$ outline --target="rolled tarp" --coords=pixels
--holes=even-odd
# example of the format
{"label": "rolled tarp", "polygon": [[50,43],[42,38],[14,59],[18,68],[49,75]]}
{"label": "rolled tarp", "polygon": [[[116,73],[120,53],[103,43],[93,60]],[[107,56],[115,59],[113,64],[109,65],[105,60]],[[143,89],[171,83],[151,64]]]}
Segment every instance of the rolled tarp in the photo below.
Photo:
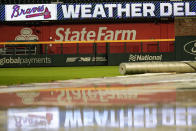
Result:
{"label": "rolled tarp", "polygon": [[127,74],[134,74],[151,73],[166,73],[170,72],[183,73],[189,73],[196,72],[196,61],[181,61],[177,62],[144,62],[126,63],[121,63],[119,67],[119,72],[124,75]]}

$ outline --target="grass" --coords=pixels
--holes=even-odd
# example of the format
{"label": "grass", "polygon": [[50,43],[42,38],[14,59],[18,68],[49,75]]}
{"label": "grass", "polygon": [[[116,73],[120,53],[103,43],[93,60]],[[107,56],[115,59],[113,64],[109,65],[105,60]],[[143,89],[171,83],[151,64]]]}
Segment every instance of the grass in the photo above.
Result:
{"label": "grass", "polygon": [[49,67],[29,68],[0,68],[0,85],[13,85],[29,83],[42,82],[49,82],[59,80],[78,79],[83,78],[87,78],[104,77],[108,77],[120,75],[119,71],[118,70],[118,66],[83,66],[81,67]]}

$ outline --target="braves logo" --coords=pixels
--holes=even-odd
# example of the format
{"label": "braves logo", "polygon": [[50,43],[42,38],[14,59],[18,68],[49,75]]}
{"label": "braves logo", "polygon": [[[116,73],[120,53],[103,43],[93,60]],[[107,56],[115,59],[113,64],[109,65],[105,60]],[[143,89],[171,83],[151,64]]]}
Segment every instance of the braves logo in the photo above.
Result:
{"label": "braves logo", "polygon": [[35,17],[44,16],[44,20],[45,19],[51,18],[51,13],[48,9],[48,8],[43,5],[41,6],[24,9],[21,9],[21,6],[17,5],[14,5],[13,7],[13,11],[11,17],[11,18],[18,17],[22,15],[26,15],[26,18],[30,18]]}

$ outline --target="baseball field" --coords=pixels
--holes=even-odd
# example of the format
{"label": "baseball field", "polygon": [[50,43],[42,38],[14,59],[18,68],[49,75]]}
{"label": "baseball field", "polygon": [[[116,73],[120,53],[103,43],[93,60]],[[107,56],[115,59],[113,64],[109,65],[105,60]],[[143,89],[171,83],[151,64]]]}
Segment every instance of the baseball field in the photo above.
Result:
{"label": "baseball field", "polygon": [[118,68],[118,66],[84,66],[80,67],[47,67],[27,68],[0,68],[0,85],[14,85],[21,84],[32,83],[49,82],[59,80],[63,80],[76,79],[87,78],[104,77],[108,77],[120,75]]}

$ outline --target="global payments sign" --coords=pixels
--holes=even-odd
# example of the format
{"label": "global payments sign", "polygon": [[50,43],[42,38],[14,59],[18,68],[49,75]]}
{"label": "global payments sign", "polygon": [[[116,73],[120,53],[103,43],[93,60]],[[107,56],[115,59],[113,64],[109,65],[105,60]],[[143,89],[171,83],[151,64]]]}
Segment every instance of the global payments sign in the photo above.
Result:
{"label": "global payments sign", "polygon": [[81,3],[49,4],[23,4],[9,5],[5,5],[5,13],[4,10],[4,6],[0,7],[1,11],[0,17],[4,21],[4,16],[6,21],[18,21],[47,20],[69,20],[96,19],[114,19],[145,18],[149,18],[172,17],[192,17],[196,16],[196,1],[190,1],[182,2],[184,1],[178,2],[179,1],[173,2],[151,2],[145,1],[147,2],[125,2],[91,3]]}

